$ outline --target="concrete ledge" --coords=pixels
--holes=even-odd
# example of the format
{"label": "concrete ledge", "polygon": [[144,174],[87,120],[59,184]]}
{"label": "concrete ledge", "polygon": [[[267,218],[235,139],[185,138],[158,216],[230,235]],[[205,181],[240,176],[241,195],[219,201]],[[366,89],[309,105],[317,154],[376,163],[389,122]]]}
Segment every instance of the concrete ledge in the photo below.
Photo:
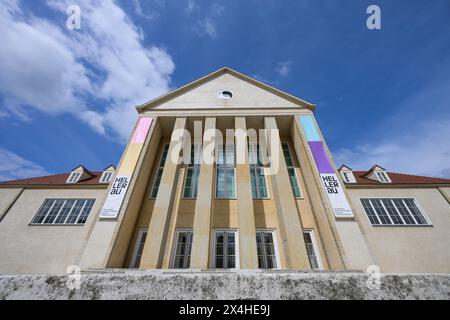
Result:
{"label": "concrete ledge", "polygon": [[93,272],[83,272],[80,276],[80,289],[69,289],[76,285],[76,277],[64,275],[0,275],[0,299],[177,299],[338,299],[450,299],[450,274],[382,274],[378,279],[365,273],[349,272],[324,272],[246,271],[232,272],[200,271],[176,272],[172,270],[131,271],[117,270],[100,270]]}

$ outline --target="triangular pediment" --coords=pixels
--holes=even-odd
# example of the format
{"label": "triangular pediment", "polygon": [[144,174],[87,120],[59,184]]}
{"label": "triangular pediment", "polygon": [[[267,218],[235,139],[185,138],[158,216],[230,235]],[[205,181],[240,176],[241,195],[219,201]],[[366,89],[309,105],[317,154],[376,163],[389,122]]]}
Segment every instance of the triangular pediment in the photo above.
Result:
{"label": "triangular pediment", "polygon": [[212,73],[192,82],[163,96],[137,107],[138,112],[142,112],[146,110],[178,110],[201,109],[246,108],[250,109],[255,108],[259,109],[266,108],[306,108],[314,111],[315,105],[247,76],[237,72],[229,68],[222,68]]}

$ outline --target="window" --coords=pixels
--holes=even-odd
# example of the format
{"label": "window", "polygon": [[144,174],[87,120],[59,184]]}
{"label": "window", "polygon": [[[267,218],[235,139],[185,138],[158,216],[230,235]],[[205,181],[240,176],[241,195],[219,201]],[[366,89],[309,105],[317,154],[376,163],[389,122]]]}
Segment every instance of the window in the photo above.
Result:
{"label": "window", "polygon": [[183,269],[189,268],[191,255],[192,239],[193,234],[192,230],[177,230],[176,235],[175,234],[176,240],[174,254],[172,261],[172,268]]}
{"label": "window", "polygon": [[95,199],[45,199],[45,201],[32,220],[31,224],[42,224],[46,225],[55,224],[59,225],[62,224],[84,224],[87,219],[95,201]]}
{"label": "window", "polygon": [[221,99],[228,100],[232,98],[233,96],[232,92],[230,91],[223,91],[219,93],[218,96]]}
{"label": "window", "polygon": [[197,144],[191,144],[191,150],[190,161],[187,168],[185,183],[184,190],[184,195],[183,193],[184,198],[196,198],[198,190],[198,183],[202,153],[201,145]]}
{"label": "window", "polygon": [[391,181],[388,178],[386,173],[381,171],[377,171],[376,174],[378,178],[379,181],[383,183],[388,183]]}
{"label": "window", "polygon": [[256,238],[258,261],[258,267],[262,269],[274,269],[279,268],[278,264],[277,253],[277,247],[276,245],[274,231],[268,230],[257,230],[256,234]]}
{"label": "window", "polygon": [[288,172],[291,185],[293,193],[296,198],[302,197],[300,186],[298,182],[292,157],[290,152],[288,143],[282,143],[282,147]]}
{"label": "window", "polygon": [[154,183],[151,194],[151,198],[156,198],[161,180],[162,175],[165,162],[167,157],[169,146],[169,144],[164,144],[160,160],[158,166]]}
{"label": "window", "polygon": [[344,182],[349,183],[355,183],[356,181],[356,180],[352,172],[350,171],[341,171]]}
{"label": "window", "polygon": [[145,243],[147,235],[147,229],[141,229],[139,231],[135,246],[133,253],[133,255],[130,266],[132,268],[139,268],[143,250]]}
{"label": "window", "polygon": [[78,181],[81,176],[82,172],[72,172],[67,181],[67,183],[74,183],[78,182]]}
{"label": "window", "polygon": [[213,268],[221,269],[220,268],[228,269],[239,268],[239,263],[238,258],[237,231],[235,230],[214,230],[214,251]]}
{"label": "window", "polygon": [[309,260],[311,268],[311,269],[315,270],[319,269],[323,269],[318,250],[314,235],[313,230],[303,230],[303,235]]}
{"label": "window", "polygon": [[343,175],[345,182],[350,182],[349,175],[348,177],[348,172],[343,172]]}
{"label": "window", "polygon": [[113,172],[111,171],[105,171],[105,173],[104,171],[100,180],[100,183],[109,183],[113,174]]}
{"label": "window", "polygon": [[235,164],[234,143],[227,143],[225,144],[218,144],[218,158],[216,164],[216,198],[235,198],[235,169],[234,162]]}
{"label": "window", "polygon": [[264,167],[261,160],[260,147],[258,143],[249,143],[248,150],[249,155],[250,173],[251,180],[252,194],[253,198],[268,198],[267,186],[264,171]]}
{"label": "window", "polygon": [[362,205],[372,225],[429,225],[431,224],[418,207],[415,200],[411,198],[368,198],[366,199],[361,199]]}

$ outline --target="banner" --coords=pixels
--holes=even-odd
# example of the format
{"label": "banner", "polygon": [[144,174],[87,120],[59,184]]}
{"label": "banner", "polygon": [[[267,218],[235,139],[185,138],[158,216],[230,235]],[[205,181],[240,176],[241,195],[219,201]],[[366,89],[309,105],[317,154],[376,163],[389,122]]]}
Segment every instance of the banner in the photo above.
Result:
{"label": "banner", "polygon": [[105,218],[112,219],[117,218],[118,215],[129,186],[131,178],[135,169],[145,141],[154,119],[150,117],[141,117],[139,120],[129,145],[119,167],[115,178],[100,214],[99,218]]}
{"label": "banner", "polygon": [[322,185],[330,201],[333,210],[336,217],[353,217],[353,213],[348,202],[341,184],[334,170],[316,126],[313,119],[309,114],[304,116],[300,116],[300,123],[306,136],[307,141],[312,154],[321,179]]}
{"label": "banner", "polygon": [[131,176],[116,176],[107,198],[103,206],[102,210],[100,214],[100,218],[116,218],[118,215],[121,206],[129,185],[130,180]]}

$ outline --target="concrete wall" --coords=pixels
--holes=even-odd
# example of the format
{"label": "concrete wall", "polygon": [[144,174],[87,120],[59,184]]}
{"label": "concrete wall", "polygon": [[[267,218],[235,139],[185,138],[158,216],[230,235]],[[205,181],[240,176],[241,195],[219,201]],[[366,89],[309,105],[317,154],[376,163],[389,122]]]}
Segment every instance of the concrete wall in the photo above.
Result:
{"label": "concrete wall", "polygon": [[[0,223],[0,273],[64,273],[69,265],[76,263],[91,224],[96,220],[106,189],[82,189],[25,189]],[[95,198],[96,200],[87,221],[84,225],[67,226],[61,225],[28,225],[46,198]],[[4,189],[0,189],[1,200],[6,197]]]}
{"label": "concrete wall", "polygon": [[[437,188],[387,188],[369,188],[361,189],[349,188],[349,193],[362,228],[366,236],[370,250],[374,258],[374,262],[381,267],[382,272],[450,272],[450,252],[449,248],[450,240],[450,205]],[[396,197],[415,198],[421,208],[431,221],[433,226],[372,226],[369,221],[359,199],[366,197]],[[341,236],[343,241],[351,242],[352,238],[346,236],[346,230],[341,229]],[[355,250],[352,254],[356,257],[359,252]]]}
{"label": "concrete wall", "polygon": [[[169,299],[173,300],[208,299],[243,300],[252,299],[335,299],[339,300],[364,299],[448,299],[450,290],[450,274],[385,274],[376,279],[365,273],[343,273],[313,272],[303,273],[270,271],[270,272],[183,272],[165,271],[155,271],[149,272],[129,272],[81,273],[79,289],[69,289],[67,284],[72,285],[76,283],[66,276],[32,276],[28,275],[16,276],[0,276],[0,299],[88,299]],[[167,316],[178,316],[179,307],[167,309]],[[270,316],[277,315],[282,311],[272,309]],[[180,302],[184,307],[187,302]]]}

